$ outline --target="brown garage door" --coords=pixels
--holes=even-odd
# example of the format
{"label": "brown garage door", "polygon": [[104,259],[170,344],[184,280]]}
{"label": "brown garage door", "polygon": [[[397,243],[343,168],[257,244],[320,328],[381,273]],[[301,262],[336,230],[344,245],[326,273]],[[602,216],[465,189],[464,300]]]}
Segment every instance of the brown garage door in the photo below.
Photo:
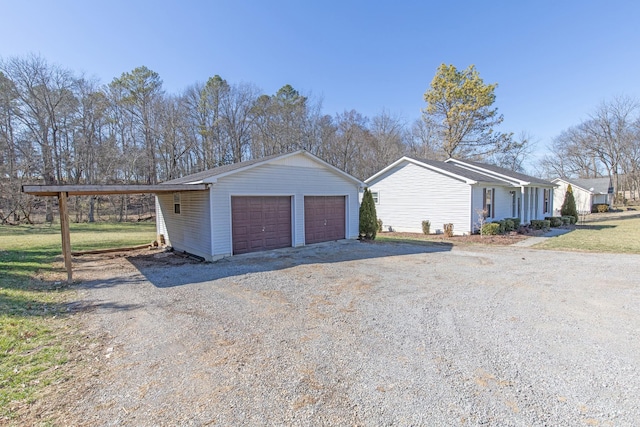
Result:
{"label": "brown garage door", "polygon": [[345,196],[307,196],[304,198],[305,212],[305,240],[306,244],[316,243],[341,239],[345,238]]}
{"label": "brown garage door", "polygon": [[291,247],[291,198],[287,196],[281,197],[239,197],[231,197],[232,213],[232,230],[233,254],[239,254],[286,247]]}

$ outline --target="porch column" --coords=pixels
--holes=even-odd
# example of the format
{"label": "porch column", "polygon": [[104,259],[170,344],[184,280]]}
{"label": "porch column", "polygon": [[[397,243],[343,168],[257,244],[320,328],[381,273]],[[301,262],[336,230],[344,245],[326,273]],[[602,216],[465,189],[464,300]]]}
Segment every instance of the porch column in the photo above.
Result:
{"label": "porch column", "polygon": [[520,216],[521,224],[523,225],[527,222],[526,219],[527,215],[525,207],[525,200],[526,190],[524,186],[521,186],[521,195],[519,203]]}

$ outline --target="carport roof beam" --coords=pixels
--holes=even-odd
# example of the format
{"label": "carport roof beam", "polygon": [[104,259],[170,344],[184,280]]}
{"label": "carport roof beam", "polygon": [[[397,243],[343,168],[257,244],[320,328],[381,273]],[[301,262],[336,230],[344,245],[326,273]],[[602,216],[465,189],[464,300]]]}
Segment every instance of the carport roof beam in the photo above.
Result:
{"label": "carport roof beam", "polygon": [[68,196],[86,195],[130,194],[138,194],[151,193],[155,194],[188,191],[202,191],[208,188],[208,184],[157,184],[155,185],[22,185],[22,192],[33,195],[40,196],[57,196],[64,191]]}

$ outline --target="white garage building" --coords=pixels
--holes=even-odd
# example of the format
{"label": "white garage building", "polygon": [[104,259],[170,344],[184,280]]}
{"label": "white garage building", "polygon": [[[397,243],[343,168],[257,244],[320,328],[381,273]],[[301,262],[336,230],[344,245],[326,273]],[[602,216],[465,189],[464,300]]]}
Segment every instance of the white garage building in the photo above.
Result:
{"label": "white garage building", "polygon": [[176,250],[200,256],[209,261],[237,254],[344,239],[357,239],[359,226],[359,194],[365,183],[301,149],[292,153],[272,156],[219,167],[166,182],[160,185],[191,184],[207,184],[207,190],[158,194],[156,198],[157,232],[164,236],[165,242]]}

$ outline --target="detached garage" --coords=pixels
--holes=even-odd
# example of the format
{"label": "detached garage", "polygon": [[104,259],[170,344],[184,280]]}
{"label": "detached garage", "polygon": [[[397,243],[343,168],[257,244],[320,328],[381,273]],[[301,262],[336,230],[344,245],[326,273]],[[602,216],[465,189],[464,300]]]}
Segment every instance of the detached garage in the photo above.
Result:
{"label": "detached garage", "polygon": [[160,185],[191,184],[208,184],[208,191],[157,194],[156,203],[158,234],[163,235],[167,244],[179,251],[184,251],[211,260],[238,254],[344,239],[358,238],[359,216],[359,191],[365,186],[362,182],[305,151],[301,151],[267,157],[219,167],[166,182]]}

